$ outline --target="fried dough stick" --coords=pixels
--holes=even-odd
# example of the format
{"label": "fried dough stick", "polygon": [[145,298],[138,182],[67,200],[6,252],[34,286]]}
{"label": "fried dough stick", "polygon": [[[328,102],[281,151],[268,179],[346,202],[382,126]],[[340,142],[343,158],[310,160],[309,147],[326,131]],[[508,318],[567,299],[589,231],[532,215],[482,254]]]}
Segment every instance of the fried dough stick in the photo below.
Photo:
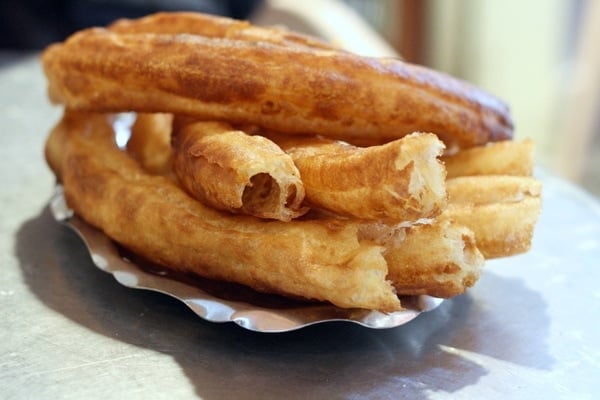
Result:
{"label": "fried dough stick", "polygon": [[222,38],[256,42],[266,42],[286,46],[302,46],[333,50],[341,50],[331,43],[306,35],[291,31],[281,26],[264,27],[254,26],[247,21],[237,20],[225,17],[189,12],[160,12],[137,19],[120,19],[108,26],[109,30],[120,33],[149,33],[172,34],[190,34],[203,36],[211,38]]}
{"label": "fried dough stick", "polygon": [[390,59],[369,58],[343,52],[227,39],[213,39],[189,34],[116,33],[100,27],[78,32],[62,43],[49,46],[42,55],[42,63],[49,82],[49,92],[52,100],[74,109],[103,112],[164,112],[186,115],[206,120],[219,120],[234,124],[255,125],[272,131],[290,134],[316,134],[360,145],[382,144],[416,131],[435,132],[449,148],[465,148],[512,137],[512,124],[508,108],[503,102],[474,86],[436,71]]}
{"label": "fried dough stick", "polygon": [[[462,293],[477,279],[484,259],[473,245],[473,234],[455,224],[445,223],[431,227],[423,226],[410,228],[380,224],[359,224],[354,221],[323,217],[287,222],[267,221],[245,216],[232,216],[212,210],[191,198],[170,180],[144,172],[136,162],[115,146],[108,116],[69,112],[51,133],[46,146],[46,157],[50,166],[63,183],[68,204],[77,214],[138,255],[169,268],[215,279],[222,279],[244,284],[258,290],[326,301],[341,307],[376,309],[383,311],[399,310],[400,304],[385,276],[389,271],[401,293],[421,293],[449,297]],[[418,254],[421,241],[426,239],[431,258],[421,258],[423,264],[416,268],[412,254]],[[409,237],[413,246],[402,245]],[[426,232],[437,232],[433,237]],[[418,273],[422,278],[415,280]]]}
{"label": "fried dough stick", "polygon": [[[414,225],[406,224],[396,225],[388,223],[368,222],[362,223],[358,233],[362,239],[385,245],[384,255],[390,266],[388,276],[399,294],[406,295],[428,294],[439,297],[451,297],[462,293],[477,280],[484,260],[476,247],[473,234],[465,228],[445,220],[430,224]],[[322,152],[326,149],[334,150],[338,147],[330,140],[306,138],[306,142],[301,139],[303,152],[312,148],[315,153],[326,154],[325,165],[330,158],[343,157],[350,159],[346,166],[353,165],[352,154],[358,151],[354,146],[342,145],[346,150],[341,153]],[[372,159],[359,155],[360,164],[349,170],[370,170],[372,185],[382,169],[395,167],[379,163],[372,158],[381,157],[389,161],[389,151],[371,153]],[[208,122],[195,122],[196,128],[203,127],[214,133],[227,126]],[[444,194],[440,199],[445,199],[445,190],[443,190],[443,174],[437,170],[435,159],[431,159],[433,172],[437,179],[442,179],[441,189]],[[440,144],[428,137],[419,137],[432,147],[431,151],[435,153]],[[327,173],[335,173],[339,176],[347,171],[335,161],[332,165],[340,168],[332,170],[329,166]],[[149,129],[146,135],[139,135],[147,140],[152,140],[153,129]],[[308,168],[315,174],[317,166],[323,166],[322,162]],[[322,148],[313,148],[310,143],[320,145],[332,145]],[[276,142],[285,142],[284,138],[276,136]],[[309,218],[319,219],[314,211]],[[297,139],[288,138],[288,146]],[[416,138],[400,139],[406,143]],[[357,202],[364,203],[364,199],[357,198]],[[416,179],[419,184],[423,183],[420,177]],[[372,193],[362,193],[369,198]],[[335,223],[328,217],[328,223]],[[374,185],[374,193],[379,185]],[[163,149],[170,153],[172,149]],[[380,167],[374,167],[373,162]],[[335,211],[340,211],[334,206]]]}
{"label": "fried dough stick", "polygon": [[[388,277],[400,295],[428,294],[439,297],[451,297],[462,293],[475,282],[478,278],[483,259],[475,244],[473,233],[447,220],[443,220],[432,224],[415,225],[407,224],[396,225],[388,223],[368,222],[362,223],[359,230],[361,238],[379,244],[386,243],[384,255],[390,266]],[[340,175],[347,173],[349,165],[354,165],[350,170],[368,170],[371,175],[369,182],[373,187],[373,193],[367,192],[361,194],[370,198],[380,187],[373,181],[380,178],[381,171],[395,166],[385,164],[392,160],[390,150],[399,148],[397,144],[391,145],[385,152],[369,150],[370,158],[353,146],[341,145],[344,150],[340,153],[336,143],[326,139],[281,137],[281,135],[268,135],[279,144],[287,144],[289,152],[291,143],[302,144],[302,152],[307,152],[310,148],[322,161],[312,165],[296,153],[296,162],[307,165],[302,174],[306,184],[311,185],[311,180],[306,175],[317,174],[318,168],[330,165],[325,174],[335,173],[338,179],[351,179]],[[439,143],[427,135],[424,137],[400,139],[405,143],[415,140],[422,145],[428,144],[432,153],[440,152]],[[442,195],[437,201],[445,202],[445,194],[443,176],[433,155],[430,168],[437,181],[442,180],[441,187]],[[196,128],[204,127],[214,133],[226,125],[195,121]],[[364,206],[365,200],[360,198],[347,199],[352,205],[354,200]],[[425,182],[433,182],[419,176],[416,180],[419,185]],[[153,129],[149,129],[145,140],[152,140]],[[312,212],[309,218],[317,219],[318,212]],[[327,162],[335,157],[340,158],[339,162]],[[332,210],[339,212],[339,207],[332,205]],[[334,223],[331,217],[327,217],[328,224]],[[358,158],[359,162],[355,166],[354,158]],[[405,214],[410,211],[395,210]],[[163,149],[170,153],[172,149]],[[352,155],[361,152],[357,157]]]}
{"label": "fried dough stick", "polygon": [[248,135],[244,132],[235,129],[224,122],[189,122],[174,131],[172,141],[174,170],[183,187],[195,198],[217,209],[284,221],[288,221],[305,213],[308,208],[301,206],[305,193],[300,174],[291,157],[285,153],[274,143],[265,137]]}
{"label": "fried dough stick", "polygon": [[530,248],[534,230],[541,208],[541,183],[532,177],[481,175],[483,176],[460,177],[450,179],[446,182],[449,199],[449,205],[443,213],[444,217],[449,218],[469,228],[474,232],[478,247],[486,259],[509,256],[525,252]]}
{"label": "fried dough stick", "polygon": [[508,140],[462,150],[451,156],[444,156],[443,160],[446,166],[448,178],[452,178],[461,176],[482,175],[498,175],[531,176],[533,172],[534,159],[533,154],[534,141],[528,140],[516,141]]}
{"label": "fried dough stick", "polygon": [[[321,138],[300,138],[282,135],[250,136],[225,123],[178,119],[180,128],[176,129],[173,140],[174,152],[164,146],[157,150],[165,154],[174,154],[175,171],[182,185],[196,198],[216,208],[245,213],[265,218],[288,220],[302,214],[301,202],[305,190],[308,204],[340,214],[365,219],[383,219],[395,221],[411,221],[437,216],[446,205],[445,172],[437,157],[441,155],[444,145],[432,134],[414,134],[384,145],[361,148]],[[133,132],[138,147],[154,148],[152,141],[164,142],[161,132],[156,132],[156,127],[148,126],[146,131]],[[158,155],[136,153],[143,166],[152,162]],[[268,139],[272,139],[287,152],[286,156]],[[136,122],[134,129],[143,126]],[[150,143],[143,147],[144,140]]]}
{"label": "fried dough stick", "polygon": [[541,210],[541,183],[532,177],[533,171],[533,143],[530,139],[521,141],[503,141],[463,150],[452,156],[442,157],[448,172],[447,189],[449,197],[449,205],[443,214],[470,228],[475,234],[478,247],[486,258],[493,258],[509,256],[526,252],[530,248],[535,226]]}
{"label": "fried dough stick", "polygon": [[287,153],[291,156],[299,170],[306,190],[306,200],[312,206],[328,210],[338,214],[364,219],[402,221],[415,221],[422,218],[432,218],[439,214],[446,204],[445,177],[445,169],[438,159],[445,147],[434,134],[415,133],[384,145],[361,148],[347,144],[322,138],[302,138],[280,135],[269,136]]}
{"label": "fried dough stick", "polygon": [[393,283],[397,293],[405,295],[415,295],[428,294],[436,297],[447,298],[464,293],[466,289],[474,285],[479,278],[484,261],[484,257],[477,247],[475,237],[472,231],[462,225],[441,216],[432,224],[415,225],[406,228],[404,232],[404,240],[396,246],[388,246],[385,257],[391,267],[388,277]]}
{"label": "fried dough stick", "polygon": [[171,114],[159,113],[141,113],[137,115],[131,129],[131,133],[126,145],[126,150],[134,159],[140,163],[143,168],[151,174],[168,176],[173,174],[171,140],[173,116]]}
{"label": "fried dough stick", "polygon": [[105,232],[108,236],[140,256],[169,268],[197,274],[204,277],[242,283],[257,290],[330,302],[343,308],[360,308],[394,311],[402,308],[387,277],[387,265],[380,246],[367,241],[359,242],[356,224],[329,224],[325,221],[288,222],[266,221],[250,217],[229,215],[210,209],[190,197],[169,179],[144,172],[134,160],[116,147],[110,121],[106,115],[80,114],[69,112],[51,133],[46,148],[48,163],[63,183],[67,202],[77,215]]}

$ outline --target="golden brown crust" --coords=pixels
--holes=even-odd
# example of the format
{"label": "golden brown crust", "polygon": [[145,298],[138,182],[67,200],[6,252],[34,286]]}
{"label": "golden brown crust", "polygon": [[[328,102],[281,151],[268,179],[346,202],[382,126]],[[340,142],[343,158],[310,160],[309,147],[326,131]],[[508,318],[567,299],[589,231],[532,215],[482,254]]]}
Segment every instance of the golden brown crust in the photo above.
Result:
{"label": "golden brown crust", "polygon": [[[68,111],[63,119],[55,128],[47,141],[46,152],[48,161],[63,184],[68,205],[80,216],[141,257],[172,270],[244,284],[257,290],[326,301],[345,308],[363,308],[391,311],[400,309],[400,303],[391,284],[402,294],[428,294],[447,297],[462,293],[477,280],[483,259],[472,243],[471,235],[466,229],[443,220],[427,225],[418,226],[366,223],[317,214],[289,222],[267,221],[245,216],[232,216],[208,208],[190,197],[170,179],[145,173],[136,162],[115,146],[110,116]],[[423,243],[428,243],[431,253],[423,252]]]}
{"label": "golden brown crust", "polygon": [[417,225],[407,228],[404,240],[396,246],[391,246],[384,255],[391,267],[388,277],[393,283],[398,293],[406,295],[419,295],[426,294],[443,298],[447,298],[462,294],[476,283],[479,278],[485,260],[477,245],[473,232],[461,225],[445,218],[441,218],[433,224]]}
{"label": "golden brown crust", "polygon": [[449,198],[449,204],[443,215],[470,229],[474,232],[478,248],[487,259],[516,255],[528,251],[531,245],[535,226],[541,211],[542,202],[541,198],[542,186],[540,182],[531,177],[509,176],[482,175],[452,178],[447,181],[447,187]]}
{"label": "golden brown crust", "polygon": [[246,21],[217,16],[191,12],[159,12],[148,16],[136,19],[121,19],[116,21],[108,26],[111,31],[119,33],[148,33],[171,34],[189,34],[215,38],[230,39],[257,42],[266,42],[286,46],[300,46],[343,51],[336,46],[314,37],[291,31],[281,26],[262,27],[253,25]]}
{"label": "golden brown crust", "polygon": [[47,155],[63,183],[67,202],[72,209],[89,223],[101,229],[110,237],[143,258],[169,268],[210,278],[242,283],[258,290],[327,301],[344,308],[362,308],[392,311],[400,309],[399,301],[386,277],[387,264],[381,253],[381,246],[365,241],[359,242],[356,224],[340,221],[267,221],[245,216],[233,216],[210,209],[190,197],[170,180],[160,176],[152,176],[142,170],[136,162],[115,146],[109,118],[103,115],[69,113],[55,128],[48,139]]}
{"label": "golden brown crust", "polygon": [[221,210],[252,215],[259,217],[288,221],[303,214],[308,210],[302,204],[305,192],[299,172],[290,156],[282,151],[276,144],[261,136],[251,136],[224,123],[196,121],[187,124],[175,131],[172,140],[175,172],[182,185],[192,196],[206,204]]}
{"label": "golden brown crust", "polygon": [[[374,309],[386,312],[402,309],[397,294],[451,297],[462,293],[478,279],[484,258],[511,255],[528,250],[541,205],[541,186],[532,177],[532,142],[514,143],[508,106],[480,89],[436,71],[390,59],[368,58],[351,54],[319,41],[278,28],[260,28],[243,21],[190,13],[160,13],[136,20],[121,20],[106,28],[86,29],[49,48],[41,56],[52,100],[66,105],[66,114],[50,135],[45,150],[47,162],[64,186],[67,203],[79,216],[140,257],[171,270],[240,283],[261,291],[330,302],[340,307]],[[127,152],[116,147],[111,113],[133,111],[139,114]],[[281,191],[273,196],[280,208],[268,215],[256,213],[256,187],[270,193],[271,183]],[[303,194],[298,169],[304,181],[312,211],[297,219]],[[263,136],[251,136],[231,126],[267,132],[287,153]],[[446,162],[450,179],[444,180],[444,166],[437,161],[443,147],[435,135],[447,145]],[[293,169],[291,181],[274,172],[281,163]],[[281,221],[267,221],[247,215],[232,215],[221,209],[272,218],[276,213]],[[172,160],[178,177],[168,180]],[[155,113],[177,117],[175,125]],[[289,207],[294,215],[281,216],[281,207]],[[167,146],[173,128],[173,148]]]}
{"label": "golden brown crust", "polygon": [[445,148],[434,134],[415,133],[383,145],[362,148],[321,138],[299,138],[279,135],[270,137],[291,156],[299,170],[306,190],[306,199],[310,205],[344,215],[364,219],[396,221],[415,221],[422,218],[432,218],[439,214],[446,204],[445,177],[445,169],[438,159]]}
{"label": "golden brown crust", "polygon": [[512,137],[512,125],[507,106],[496,98],[473,86],[436,71],[390,59],[369,58],[335,51],[226,39],[208,39],[202,36],[162,34],[123,34],[97,28],[78,32],[63,43],[50,46],[41,57],[49,81],[51,98],[74,109],[116,112],[132,110],[142,112],[170,112],[239,124],[257,125],[275,131],[291,134],[315,133],[357,144],[381,144],[416,131],[434,132],[450,147],[469,147]]}
{"label": "golden brown crust", "polygon": [[459,151],[454,155],[443,157],[443,160],[446,166],[448,178],[463,176],[482,175],[499,175],[530,176],[533,174],[534,162],[534,143],[530,140],[512,141],[514,140],[507,140],[488,144]]}
{"label": "golden brown crust", "polygon": [[541,199],[537,197],[528,197],[517,203],[499,203],[462,205],[458,206],[450,204],[443,215],[470,229],[474,232],[478,247],[486,259],[505,257],[520,254],[526,252],[530,249],[535,227],[541,208]]}
{"label": "golden brown crust", "polygon": [[476,176],[467,176],[451,178],[446,181],[446,187],[449,195],[450,203],[457,205],[464,204],[469,204],[516,203],[528,197],[532,197],[536,198],[541,196],[542,188],[542,183],[533,177],[525,176],[499,175],[480,175]]}

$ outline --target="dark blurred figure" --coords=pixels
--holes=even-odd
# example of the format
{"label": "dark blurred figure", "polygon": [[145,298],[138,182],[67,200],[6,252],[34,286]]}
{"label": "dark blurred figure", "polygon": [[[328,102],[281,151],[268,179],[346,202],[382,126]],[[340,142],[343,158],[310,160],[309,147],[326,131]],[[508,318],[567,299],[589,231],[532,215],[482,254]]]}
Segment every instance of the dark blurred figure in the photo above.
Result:
{"label": "dark blurred figure", "polygon": [[226,16],[239,19],[247,19],[262,1],[260,0],[107,0],[0,0],[0,49],[41,49],[53,42],[61,41],[70,34],[80,29],[92,26],[103,26],[119,18],[134,18],[160,11],[194,11]]}

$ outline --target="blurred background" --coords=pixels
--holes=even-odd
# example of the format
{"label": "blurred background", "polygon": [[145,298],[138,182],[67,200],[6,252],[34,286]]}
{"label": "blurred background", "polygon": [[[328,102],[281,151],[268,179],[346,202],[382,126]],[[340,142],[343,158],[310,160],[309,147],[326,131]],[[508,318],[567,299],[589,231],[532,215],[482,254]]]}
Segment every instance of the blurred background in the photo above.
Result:
{"label": "blurred background", "polygon": [[504,0],[301,0],[70,0],[54,1],[34,0],[0,1],[0,48],[2,52],[36,51],[55,41],[61,40],[74,31],[91,25],[104,25],[119,17],[135,17],[161,10],[192,10],[250,20],[265,25],[280,24],[336,42],[349,49],[365,55],[400,56],[409,61],[441,70],[474,83],[503,99],[511,106],[518,139],[531,138],[537,142],[536,158],[539,165],[558,175],[580,184],[596,196],[600,196],[600,46],[594,43],[600,39],[600,1],[588,0]]}

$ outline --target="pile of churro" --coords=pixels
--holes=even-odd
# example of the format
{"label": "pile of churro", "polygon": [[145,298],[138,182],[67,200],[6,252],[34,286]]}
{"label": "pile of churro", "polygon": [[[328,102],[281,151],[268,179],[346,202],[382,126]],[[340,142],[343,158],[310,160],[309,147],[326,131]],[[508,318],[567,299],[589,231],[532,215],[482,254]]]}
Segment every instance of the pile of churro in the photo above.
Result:
{"label": "pile of churro", "polygon": [[[513,140],[513,128],[508,107],[501,100],[474,86],[440,72],[398,60],[357,56],[326,42],[278,27],[259,27],[243,21],[194,13],[159,13],[138,19],[117,21],[107,27],[85,29],[43,51],[42,60],[52,102],[64,105],[64,116],[51,131],[45,147],[46,160],[63,188],[67,204],[75,213],[129,251],[168,270],[249,286],[257,291],[328,303],[343,308],[357,308],[391,312],[402,310],[402,297],[423,294],[445,298],[459,295],[477,282],[486,259],[513,255],[528,251],[541,205],[541,185],[533,176],[533,142]],[[116,132],[121,114],[134,115],[126,143],[117,143]]]}

